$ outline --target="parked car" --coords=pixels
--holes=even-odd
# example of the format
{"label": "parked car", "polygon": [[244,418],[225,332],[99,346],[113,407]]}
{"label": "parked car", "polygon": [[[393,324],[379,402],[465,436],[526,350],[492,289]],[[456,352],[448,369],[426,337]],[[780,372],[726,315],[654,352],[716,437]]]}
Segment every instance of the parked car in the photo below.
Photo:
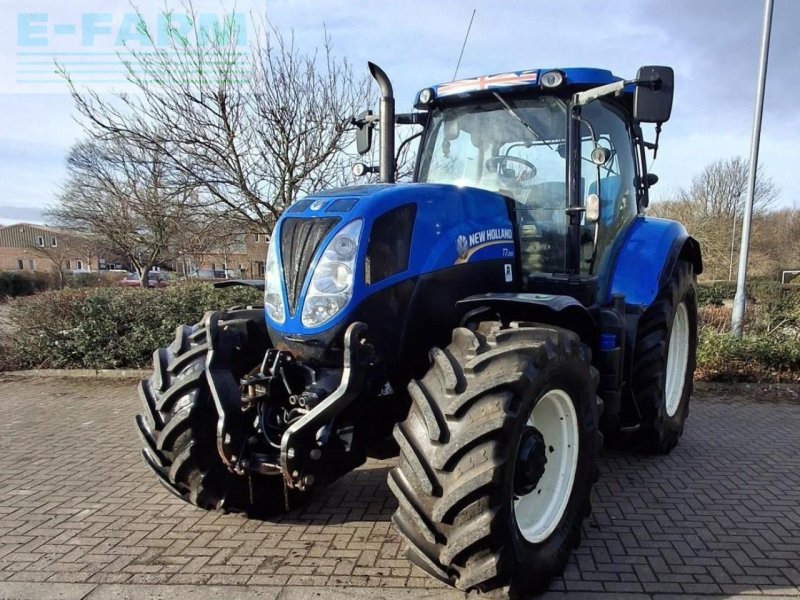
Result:
{"label": "parked car", "polygon": [[211,280],[226,279],[234,279],[240,277],[241,273],[238,271],[230,269],[226,270],[220,269],[200,269],[191,272],[188,276],[190,278],[211,281]]}
{"label": "parked car", "polygon": [[[168,277],[166,272],[155,272],[152,271],[148,273],[147,288],[166,287],[168,284]],[[120,281],[118,284],[124,287],[140,287],[140,278],[138,273],[134,272],[129,275]]]}

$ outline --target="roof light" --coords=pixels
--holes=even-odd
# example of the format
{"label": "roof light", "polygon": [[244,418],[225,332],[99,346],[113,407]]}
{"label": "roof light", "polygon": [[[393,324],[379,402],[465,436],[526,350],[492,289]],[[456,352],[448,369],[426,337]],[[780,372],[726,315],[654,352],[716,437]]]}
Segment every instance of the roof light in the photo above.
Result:
{"label": "roof light", "polygon": [[415,108],[423,108],[429,104],[434,98],[435,94],[433,88],[426,88],[421,90],[419,94],[417,104],[416,102]]}
{"label": "roof light", "polygon": [[542,87],[549,88],[554,88],[560,86],[564,82],[565,78],[563,72],[554,70],[546,72],[540,77],[540,82]]}

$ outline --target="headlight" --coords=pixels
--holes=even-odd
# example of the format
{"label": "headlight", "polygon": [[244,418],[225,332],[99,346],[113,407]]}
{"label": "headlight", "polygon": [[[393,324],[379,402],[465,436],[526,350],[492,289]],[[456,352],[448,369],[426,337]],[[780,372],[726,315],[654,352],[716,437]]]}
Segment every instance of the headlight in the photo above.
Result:
{"label": "headlight", "polygon": [[363,224],[363,220],[356,220],[344,227],[331,241],[325,249],[313,273],[303,306],[302,315],[302,324],[306,327],[317,327],[334,317],[351,299],[353,292],[355,265],[359,239]]}
{"label": "headlight", "polygon": [[266,310],[271,319],[280,324],[285,321],[285,311],[281,281],[281,274],[277,258],[277,248],[278,240],[277,236],[272,236],[267,255],[265,269],[265,296],[264,301]]}

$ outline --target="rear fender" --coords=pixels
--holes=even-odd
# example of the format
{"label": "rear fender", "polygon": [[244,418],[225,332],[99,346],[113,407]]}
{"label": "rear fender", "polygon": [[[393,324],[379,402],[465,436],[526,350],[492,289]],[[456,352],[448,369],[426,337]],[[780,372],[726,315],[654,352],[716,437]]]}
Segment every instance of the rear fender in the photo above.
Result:
{"label": "rear fender", "polygon": [[[639,217],[632,224],[618,252],[604,302],[608,304],[615,298],[625,300],[625,353],[623,381],[628,382],[632,380],[632,368],[640,316],[655,302],[660,291],[668,285],[679,259],[692,263],[696,274],[702,273],[703,267],[699,243],[689,235],[683,225],[677,222],[663,219]],[[611,406],[610,417],[620,411],[620,418],[614,423],[638,423],[642,417],[630,393],[623,393],[623,397],[616,401],[617,410],[613,409],[614,401],[606,401],[606,407]]]}
{"label": "rear fender", "polygon": [[586,344],[593,348],[596,346],[597,332],[594,320],[588,311],[579,301],[569,296],[526,293],[490,293],[470,296],[458,301],[456,306],[463,316],[462,325],[488,318],[498,319],[505,323],[513,321],[522,321],[542,323],[568,329],[576,332]]}
{"label": "rear fender", "polygon": [[609,304],[615,295],[624,296],[626,304],[645,308],[651,305],[660,291],[668,282],[678,260],[683,259],[692,263],[696,274],[702,273],[703,267],[699,243],[688,234],[685,228],[679,223],[671,220],[639,217],[635,220],[618,252],[603,304]]}

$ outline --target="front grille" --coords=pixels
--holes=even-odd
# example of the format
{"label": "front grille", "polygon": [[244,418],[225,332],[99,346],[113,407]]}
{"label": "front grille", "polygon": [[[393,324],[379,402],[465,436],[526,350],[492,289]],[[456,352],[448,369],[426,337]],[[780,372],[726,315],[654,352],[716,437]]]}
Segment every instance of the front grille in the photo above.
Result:
{"label": "front grille", "polygon": [[312,219],[286,218],[281,225],[281,237],[280,241],[284,275],[290,313],[294,315],[296,311],[298,299],[311,262],[323,239],[339,221],[339,217],[329,217]]}

